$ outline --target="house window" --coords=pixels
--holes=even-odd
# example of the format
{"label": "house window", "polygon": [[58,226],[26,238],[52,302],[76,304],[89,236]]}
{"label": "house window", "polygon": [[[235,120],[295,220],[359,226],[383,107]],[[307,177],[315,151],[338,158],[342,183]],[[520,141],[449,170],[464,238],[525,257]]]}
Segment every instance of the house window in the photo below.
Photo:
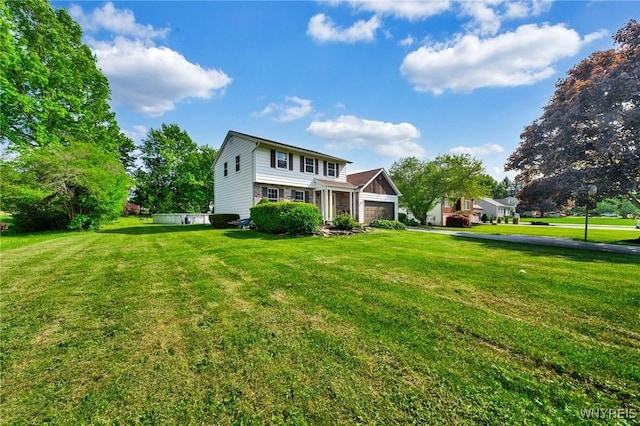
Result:
{"label": "house window", "polygon": [[471,210],[471,200],[465,200],[464,203],[464,209],[467,210]]}
{"label": "house window", "polygon": [[240,170],[240,157],[238,154],[235,159],[235,168],[236,172],[239,172]]}
{"label": "house window", "polygon": [[279,190],[276,188],[267,188],[267,197],[269,201],[275,202],[279,201]]}
{"label": "house window", "polygon": [[310,173],[315,173],[315,160],[312,158],[305,158],[305,172]]}
{"label": "house window", "polygon": [[327,175],[329,176],[336,177],[336,164],[334,163],[329,162],[328,164],[327,162]]}
{"label": "house window", "polygon": [[277,167],[279,168],[288,169],[288,155],[287,153],[278,151],[276,154]]}
{"label": "house window", "polygon": [[294,201],[299,202],[304,202],[305,200],[305,195],[304,191],[300,191],[296,190],[294,196]]}
{"label": "house window", "polygon": [[225,177],[228,175],[228,164],[226,161],[223,166],[223,173]]}
{"label": "house window", "polygon": [[443,202],[443,206],[446,207],[450,207],[450,203],[448,198],[444,198]]}

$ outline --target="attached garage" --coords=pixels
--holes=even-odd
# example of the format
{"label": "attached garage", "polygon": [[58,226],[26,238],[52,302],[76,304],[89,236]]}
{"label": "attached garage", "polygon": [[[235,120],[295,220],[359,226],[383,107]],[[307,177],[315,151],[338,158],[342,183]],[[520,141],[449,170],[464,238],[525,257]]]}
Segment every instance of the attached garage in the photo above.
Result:
{"label": "attached garage", "polygon": [[394,204],[393,202],[386,202],[372,201],[364,200],[364,223],[367,224],[376,219],[382,219],[393,220],[395,219]]}

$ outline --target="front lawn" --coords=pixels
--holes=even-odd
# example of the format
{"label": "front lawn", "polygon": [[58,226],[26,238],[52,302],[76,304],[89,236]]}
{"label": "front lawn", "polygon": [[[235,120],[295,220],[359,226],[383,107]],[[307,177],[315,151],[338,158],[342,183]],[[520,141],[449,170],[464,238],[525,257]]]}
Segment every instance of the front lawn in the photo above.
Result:
{"label": "front lawn", "polygon": [[100,233],[70,233],[39,237],[1,237],[0,421],[4,424],[354,424],[463,424],[578,424],[586,421],[587,409],[626,409],[629,414],[640,411],[640,258],[635,256],[471,240],[427,233],[379,230],[353,236],[296,238],[271,236],[248,230],[216,230],[203,226],[155,226],[130,218]]}
{"label": "front lawn", "polygon": [[[438,227],[436,228],[450,231],[469,232],[500,235],[519,235],[542,236],[572,239],[580,241],[584,241],[584,226],[580,227],[562,227],[552,223],[548,225],[533,225],[526,222],[522,222],[518,225],[501,223],[496,225],[484,224],[475,225],[470,228],[460,228]],[[633,240],[640,237],[640,231],[632,228],[622,230],[614,229],[605,229],[594,226],[588,226],[588,242],[620,244],[628,244],[627,240]],[[539,220],[547,222],[545,218]]]}

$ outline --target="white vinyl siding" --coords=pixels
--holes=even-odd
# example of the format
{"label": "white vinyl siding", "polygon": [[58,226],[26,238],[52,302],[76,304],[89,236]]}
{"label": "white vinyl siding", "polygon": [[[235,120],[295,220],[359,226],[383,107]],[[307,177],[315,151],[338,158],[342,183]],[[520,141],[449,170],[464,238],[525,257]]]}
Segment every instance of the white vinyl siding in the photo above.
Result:
{"label": "white vinyl siding", "polygon": [[[233,136],[227,142],[219,153],[220,157],[217,159],[214,170],[214,213],[232,213],[239,214],[241,218],[248,218],[250,213],[249,209],[254,203],[253,195],[252,170],[247,160],[245,160],[243,165],[238,172],[228,173],[228,163],[236,165],[236,158],[245,159],[250,159],[255,144],[243,139]],[[226,164],[227,170],[227,177],[224,176],[224,168]]]}
{"label": "white vinyl siding", "polygon": [[[285,169],[271,166],[271,148],[267,146],[260,146],[253,152],[253,161],[255,172],[254,177],[254,182],[261,184],[269,184],[286,186],[290,187],[311,188],[315,187],[314,179],[332,180],[342,182],[346,182],[346,163],[339,164],[339,176],[335,178],[323,175],[322,170],[323,159],[318,156],[319,174],[303,172],[300,166],[301,154],[292,154],[293,161],[293,165],[288,165],[289,169]],[[316,157],[314,157],[314,167]],[[305,163],[307,157],[305,155]]]}

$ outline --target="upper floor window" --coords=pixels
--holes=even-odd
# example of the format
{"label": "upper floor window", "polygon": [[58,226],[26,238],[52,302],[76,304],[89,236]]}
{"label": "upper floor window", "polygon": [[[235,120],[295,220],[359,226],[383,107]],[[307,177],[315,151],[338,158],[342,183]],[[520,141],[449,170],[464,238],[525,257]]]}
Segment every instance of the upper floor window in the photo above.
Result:
{"label": "upper floor window", "polygon": [[276,153],[276,163],[278,168],[282,168],[287,169],[289,168],[288,163],[288,154],[284,152],[278,151]]}
{"label": "upper floor window", "polygon": [[305,158],[305,172],[310,173],[315,173],[315,160],[312,158]]}
{"label": "upper floor window", "polygon": [[471,200],[465,200],[464,203],[464,210],[471,210]]}
{"label": "upper floor window", "polygon": [[336,177],[336,163],[332,163],[330,162],[328,163],[327,164],[327,175],[332,177]]}
{"label": "upper floor window", "polygon": [[239,172],[240,170],[240,157],[238,154],[235,159],[235,168],[236,172]]}
{"label": "upper floor window", "polygon": [[443,207],[450,207],[450,203],[448,198],[444,198],[443,203]]}
{"label": "upper floor window", "polygon": [[223,173],[225,177],[228,175],[228,164],[226,161],[223,166]]}

